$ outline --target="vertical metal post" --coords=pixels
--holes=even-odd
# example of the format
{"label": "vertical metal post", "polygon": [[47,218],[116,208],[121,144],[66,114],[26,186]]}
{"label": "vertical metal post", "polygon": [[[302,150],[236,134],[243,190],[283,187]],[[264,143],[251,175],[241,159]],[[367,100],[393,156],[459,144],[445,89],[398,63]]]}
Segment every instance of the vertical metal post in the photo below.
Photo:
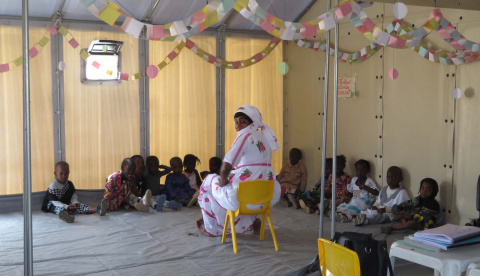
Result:
{"label": "vertical metal post", "polygon": [[[323,113],[324,111],[323,124],[322,152],[322,160],[321,183],[321,187],[320,215],[319,238],[323,238],[324,218],[324,213],[325,191],[325,177],[326,157],[328,121],[328,104],[329,82],[329,65],[330,43],[330,30],[328,30],[326,36],[326,42],[325,65],[325,75],[324,98],[324,106]],[[327,3],[327,11],[331,10],[331,1],[329,0]]]}
{"label": "vertical metal post", "polygon": [[[58,65],[61,60],[63,60],[63,37],[59,35],[51,36],[51,50],[52,72],[56,72],[52,76],[52,106],[54,114],[53,118],[54,136],[54,161],[57,162],[66,160],[65,151],[65,132],[64,109],[64,73],[58,69]],[[61,12],[57,12],[57,14],[54,18],[53,22],[55,23],[57,19],[61,18]]]}
{"label": "vertical metal post", "polygon": [[[150,154],[150,135],[149,112],[149,78],[144,74],[139,83],[139,93],[140,115],[140,154],[145,160]],[[146,72],[149,62],[149,41],[145,39],[145,34],[139,38],[139,66],[140,72]]]}
{"label": "vertical metal post", "polygon": [[[216,156],[222,158],[225,153],[225,68],[216,67],[216,111],[217,109],[216,118]],[[217,40],[216,47],[216,53],[217,57],[224,59],[226,54],[225,49],[225,36],[226,24],[222,24],[219,28],[217,33],[216,40]]]}
{"label": "vertical metal post", "polygon": [[29,58],[29,39],[28,0],[22,0],[22,35],[23,69],[23,126],[24,130],[23,141],[24,169],[24,184],[23,199],[24,221],[24,275],[29,276],[33,276],[33,257],[32,224],[31,195],[32,191],[31,186],[31,137],[30,114],[30,91]]}
{"label": "vertical metal post", "polygon": [[[333,125],[333,149],[332,153],[333,157],[332,180],[332,202],[331,215],[332,219],[331,224],[331,238],[333,239],[335,233],[335,229],[336,197],[336,180],[337,176],[336,172],[337,168],[337,125],[338,103],[338,61],[339,53],[338,55],[339,33],[339,25],[338,21],[335,25],[335,42],[334,65],[334,95]],[[335,4],[337,5],[339,4],[339,0],[335,0]]]}

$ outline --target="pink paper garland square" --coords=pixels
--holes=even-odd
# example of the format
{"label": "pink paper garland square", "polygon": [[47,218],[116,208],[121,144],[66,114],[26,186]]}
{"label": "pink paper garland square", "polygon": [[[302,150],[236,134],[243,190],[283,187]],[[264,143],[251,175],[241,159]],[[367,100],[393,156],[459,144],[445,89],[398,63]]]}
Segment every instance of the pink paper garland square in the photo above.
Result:
{"label": "pink paper garland square", "polygon": [[33,48],[30,48],[29,53],[29,55],[32,59],[33,58],[38,55],[38,51],[35,47],[31,47]]}
{"label": "pink paper garland square", "polygon": [[266,31],[266,32],[271,33],[275,28],[275,26],[273,24],[266,20],[262,20],[264,21],[260,24],[260,27]]}
{"label": "pink paper garland square", "polygon": [[338,8],[335,13],[337,17],[338,18],[342,18],[346,16],[352,12],[352,8],[349,2],[346,2]]}
{"label": "pink paper garland square", "polygon": [[101,68],[100,67],[100,65],[97,61],[93,61],[92,66],[96,68],[97,69]]}
{"label": "pink paper garland square", "polygon": [[120,80],[123,80],[128,81],[129,77],[129,74],[127,73],[120,73]]}
{"label": "pink paper garland square", "polygon": [[79,45],[79,43],[75,40],[77,39],[73,38],[68,42],[72,47],[72,48],[76,49]]}
{"label": "pink paper garland square", "polygon": [[316,35],[316,26],[307,26],[304,28],[300,29],[300,33],[304,38],[308,38],[313,37]]}
{"label": "pink paper garland square", "polygon": [[0,64],[0,73],[8,72],[9,70],[9,64],[7,63],[5,64]]}
{"label": "pink paper garland square", "polygon": [[50,31],[51,35],[55,35],[59,32],[58,31],[55,25],[51,26],[49,29],[49,33]]}

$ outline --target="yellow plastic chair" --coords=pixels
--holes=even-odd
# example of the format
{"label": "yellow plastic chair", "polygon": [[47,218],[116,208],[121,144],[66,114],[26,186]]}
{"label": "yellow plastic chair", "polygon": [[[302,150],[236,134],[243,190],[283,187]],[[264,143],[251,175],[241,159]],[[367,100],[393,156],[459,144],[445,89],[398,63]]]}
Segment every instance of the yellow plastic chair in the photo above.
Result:
{"label": "yellow plastic chair", "polygon": [[321,275],[330,276],[360,276],[360,265],[358,256],[356,252],[337,244],[325,239],[320,238],[318,239],[319,257],[319,263],[320,267]]}
{"label": "yellow plastic chair", "polygon": [[[237,217],[243,215],[262,215],[261,221],[260,240],[264,239],[265,222],[267,218],[276,251],[279,250],[270,214],[270,203],[273,197],[274,183],[273,181],[259,180],[253,180],[251,181],[246,181],[239,183],[237,190],[237,199],[239,203],[239,208],[235,211],[227,210],[223,231],[222,239],[222,243],[224,243],[226,237],[228,224],[230,223],[231,234],[234,253],[237,254],[238,250],[234,219]],[[256,205],[264,204],[264,208],[260,209],[251,209],[247,208],[247,204]]]}

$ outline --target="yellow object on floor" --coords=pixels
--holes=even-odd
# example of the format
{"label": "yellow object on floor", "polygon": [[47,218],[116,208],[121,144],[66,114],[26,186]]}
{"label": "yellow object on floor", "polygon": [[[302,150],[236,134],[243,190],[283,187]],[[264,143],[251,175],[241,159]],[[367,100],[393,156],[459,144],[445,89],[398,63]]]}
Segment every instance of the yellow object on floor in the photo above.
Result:
{"label": "yellow object on floor", "polygon": [[318,239],[319,261],[321,275],[330,276],[360,276],[360,265],[358,256],[356,252],[330,241],[325,239],[320,238]]}
{"label": "yellow object on floor", "polygon": [[[273,197],[274,185],[274,181],[258,180],[254,180],[250,181],[245,181],[238,184],[237,199],[239,203],[239,208],[235,211],[227,210],[222,238],[222,243],[225,242],[228,224],[230,221],[230,226],[232,238],[233,249],[235,254],[238,253],[237,238],[236,239],[235,225],[234,221],[236,217],[243,215],[262,215],[260,233],[260,240],[264,239],[265,222],[267,218],[269,225],[276,251],[279,250],[270,214],[270,208],[271,210],[270,202]],[[251,209],[247,208],[247,204],[256,205],[264,204],[264,208],[260,209]]]}

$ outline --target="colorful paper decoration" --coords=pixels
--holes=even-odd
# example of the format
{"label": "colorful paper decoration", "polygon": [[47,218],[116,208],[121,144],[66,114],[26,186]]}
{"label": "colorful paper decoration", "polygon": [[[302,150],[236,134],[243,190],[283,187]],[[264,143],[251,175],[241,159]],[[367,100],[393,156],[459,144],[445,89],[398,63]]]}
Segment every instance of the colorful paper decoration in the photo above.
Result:
{"label": "colorful paper decoration", "polygon": [[458,88],[454,88],[456,89],[453,89],[452,93],[452,97],[457,100],[458,99],[462,96],[462,90]]}
{"label": "colorful paper decoration", "polygon": [[[135,37],[139,37],[144,27],[148,28],[146,38],[150,40],[179,41],[199,33],[222,20],[225,15],[230,12],[235,4],[235,0],[214,0],[209,3],[200,10],[187,18],[162,25],[152,25],[141,22],[130,16],[111,1],[101,0],[82,0],[83,4],[92,14],[108,24],[129,34]],[[121,27],[114,24],[120,18],[125,18]],[[103,7],[99,10],[96,6]]]}
{"label": "colorful paper decoration", "polygon": [[123,80],[128,81],[129,75],[130,74],[125,73],[121,73],[120,71],[120,80]]}
{"label": "colorful paper decoration", "polygon": [[403,19],[407,14],[408,13],[408,9],[406,5],[405,4],[401,2],[398,2],[393,5],[393,13],[395,17],[395,18],[399,19]]}
{"label": "colorful paper decoration", "polygon": [[283,75],[287,74],[289,70],[289,67],[287,63],[285,62],[283,62],[279,64],[278,69],[279,73]]}
{"label": "colorful paper decoration", "polygon": [[257,63],[266,58],[276,47],[281,41],[279,38],[273,37],[266,47],[262,50],[248,59],[235,61],[227,61],[223,59],[217,57],[205,51],[200,48],[191,40],[187,39],[185,43],[185,47],[200,57],[204,60],[218,67],[228,69],[240,69],[248,67]]}
{"label": "colorful paper decoration", "polygon": [[9,64],[7,63],[5,64],[0,64],[0,73],[8,72],[9,70]]}
{"label": "colorful paper decoration", "polygon": [[389,69],[389,75],[390,79],[394,80],[398,78],[399,74],[398,70],[394,68],[393,67],[390,71]]}
{"label": "colorful paper decoration", "polygon": [[58,70],[60,71],[64,71],[65,67],[65,65],[64,61],[59,61],[58,66]]}
{"label": "colorful paper decoration", "polygon": [[157,66],[153,65],[151,65],[147,67],[146,73],[149,78],[155,78],[158,74],[159,71]]}

